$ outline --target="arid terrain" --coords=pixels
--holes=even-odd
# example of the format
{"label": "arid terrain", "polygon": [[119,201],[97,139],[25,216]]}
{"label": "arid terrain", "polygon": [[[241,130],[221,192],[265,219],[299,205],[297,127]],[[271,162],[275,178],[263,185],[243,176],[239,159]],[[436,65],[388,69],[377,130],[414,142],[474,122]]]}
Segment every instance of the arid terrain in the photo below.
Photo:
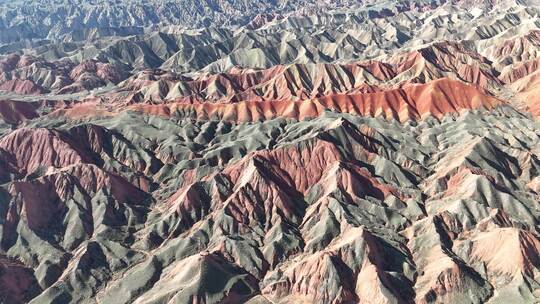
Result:
{"label": "arid terrain", "polygon": [[540,303],[540,0],[261,1],[217,0],[208,1],[46,0],[42,1],[0,1],[0,303],[160,303],[338,304],[359,303]]}

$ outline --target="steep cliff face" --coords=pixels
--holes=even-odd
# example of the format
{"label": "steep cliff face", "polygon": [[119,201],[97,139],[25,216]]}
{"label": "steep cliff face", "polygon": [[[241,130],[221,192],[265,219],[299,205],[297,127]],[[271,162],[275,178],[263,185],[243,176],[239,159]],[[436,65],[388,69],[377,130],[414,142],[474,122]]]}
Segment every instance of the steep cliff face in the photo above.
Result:
{"label": "steep cliff face", "polygon": [[0,303],[536,303],[540,295],[540,235],[538,230],[540,178],[539,21],[540,5],[534,1],[292,1],[135,2],[83,1],[0,4],[0,153]]}

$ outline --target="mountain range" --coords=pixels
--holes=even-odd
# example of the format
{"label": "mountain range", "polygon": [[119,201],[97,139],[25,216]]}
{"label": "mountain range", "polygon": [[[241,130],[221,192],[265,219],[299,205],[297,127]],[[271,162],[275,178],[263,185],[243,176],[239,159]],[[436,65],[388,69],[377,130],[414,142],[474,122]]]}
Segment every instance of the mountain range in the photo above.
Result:
{"label": "mountain range", "polygon": [[0,303],[440,303],[537,303],[540,296],[540,2],[530,0],[268,1],[199,1],[50,0],[44,1],[0,1]]}

